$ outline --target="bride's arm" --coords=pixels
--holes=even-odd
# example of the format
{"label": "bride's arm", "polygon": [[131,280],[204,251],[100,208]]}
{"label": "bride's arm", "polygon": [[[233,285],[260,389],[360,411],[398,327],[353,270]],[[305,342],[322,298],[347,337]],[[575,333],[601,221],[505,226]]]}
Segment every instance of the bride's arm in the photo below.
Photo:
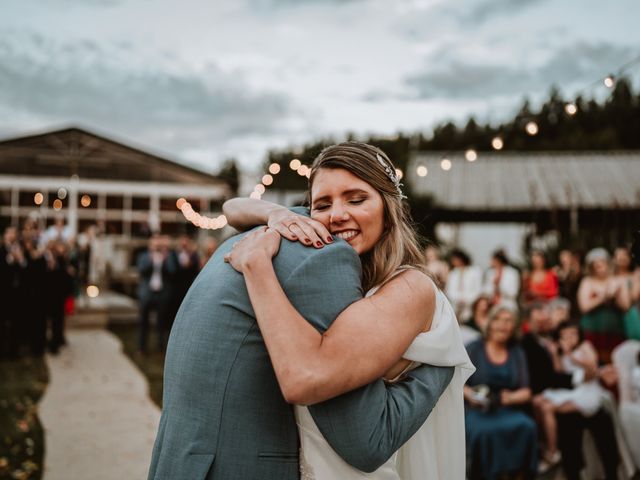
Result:
{"label": "bride's arm", "polygon": [[245,231],[257,225],[266,225],[275,230],[283,237],[293,241],[299,240],[303,244],[320,248],[325,244],[333,242],[333,238],[323,224],[308,217],[294,212],[287,208],[277,204],[257,199],[245,198],[233,198],[224,202],[222,209],[230,226],[240,231]]}
{"label": "bride's arm", "polygon": [[223,213],[226,217],[229,225],[240,231],[245,231],[257,225],[266,225],[271,214],[277,213],[279,211],[289,211],[285,207],[269,202],[261,200],[248,198],[233,198],[224,202],[222,209]]}
{"label": "bride's arm", "polygon": [[271,232],[258,232],[234,249],[230,261],[235,268],[243,272],[251,301],[284,397],[292,404],[313,404],[336,396],[378,379],[398,361],[416,336],[431,321],[435,305],[435,294],[432,284],[424,274],[414,270],[404,272],[385,284],[374,296],[357,301],[343,311],[324,334],[320,334],[289,302],[275,275],[268,246],[275,234]]}

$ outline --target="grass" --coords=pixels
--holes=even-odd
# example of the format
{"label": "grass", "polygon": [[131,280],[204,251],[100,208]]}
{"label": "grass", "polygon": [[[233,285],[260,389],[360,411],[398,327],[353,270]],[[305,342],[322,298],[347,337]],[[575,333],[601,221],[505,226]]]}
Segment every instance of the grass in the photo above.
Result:
{"label": "grass", "polygon": [[108,329],[119,338],[123,345],[123,351],[136,365],[146,377],[149,383],[150,395],[151,399],[162,409],[162,390],[163,382],[164,354],[159,352],[154,352],[144,355],[138,353],[138,330],[136,325],[110,324]]}
{"label": "grass", "polygon": [[42,471],[44,455],[44,432],[38,417],[37,404],[45,390],[48,380],[48,371],[43,358],[32,358],[27,357],[17,360],[0,361],[0,479],[33,480],[42,478]]}

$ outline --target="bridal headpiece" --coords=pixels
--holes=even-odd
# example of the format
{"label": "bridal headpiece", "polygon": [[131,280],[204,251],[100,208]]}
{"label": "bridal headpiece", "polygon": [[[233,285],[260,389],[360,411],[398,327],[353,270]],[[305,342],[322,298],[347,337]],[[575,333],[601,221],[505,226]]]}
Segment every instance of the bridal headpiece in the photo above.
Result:
{"label": "bridal headpiece", "polygon": [[387,176],[397,189],[398,195],[401,199],[406,199],[407,197],[403,195],[402,189],[401,188],[403,185],[400,180],[394,169],[392,169],[388,162],[384,161],[380,155],[376,153],[376,157],[378,161],[383,168]]}

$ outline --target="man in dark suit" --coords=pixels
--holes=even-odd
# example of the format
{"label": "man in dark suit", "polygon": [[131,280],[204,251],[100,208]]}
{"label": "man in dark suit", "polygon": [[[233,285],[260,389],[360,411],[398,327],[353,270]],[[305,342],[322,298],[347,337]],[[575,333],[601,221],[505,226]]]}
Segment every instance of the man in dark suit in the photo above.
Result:
{"label": "man in dark suit", "polygon": [[[602,460],[607,479],[616,480],[618,460],[618,451],[612,423],[608,414],[601,408],[594,416],[586,417],[579,413],[556,414],[558,429],[558,446],[562,454],[562,464],[567,480],[578,480],[584,463],[582,452],[582,442],[583,432],[586,428],[591,432]],[[530,331],[522,338],[522,346],[527,357],[530,385],[533,395],[537,395],[547,388],[563,388],[570,389],[583,382],[598,377],[600,371],[586,369],[571,374],[555,371],[549,350],[550,338],[553,328],[548,305],[537,303],[530,308],[529,323]]]}
{"label": "man in dark suit", "polygon": [[167,331],[170,332],[173,322],[181,303],[190,287],[200,270],[200,258],[193,241],[187,234],[179,236],[177,249],[171,251],[176,269],[172,286],[170,305],[170,309],[167,320]]}
{"label": "man in dark suit", "polygon": [[172,283],[177,269],[174,256],[170,254],[168,238],[154,233],[149,240],[148,249],[140,254],[137,261],[137,267],[140,277],[138,288],[139,310],[139,352],[147,354],[147,340],[149,325],[149,318],[152,311],[156,311],[157,351],[164,351],[166,329],[169,322],[168,317],[171,311],[171,292],[173,287]]}
{"label": "man in dark suit", "polygon": [[19,355],[22,332],[20,327],[21,315],[21,310],[24,306],[23,296],[24,290],[24,274],[26,267],[26,259],[19,241],[17,227],[9,226],[4,230],[2,241],[0,245],[0,291],[3,295],[2,310],[0,317],[0,358],[15,358]]}

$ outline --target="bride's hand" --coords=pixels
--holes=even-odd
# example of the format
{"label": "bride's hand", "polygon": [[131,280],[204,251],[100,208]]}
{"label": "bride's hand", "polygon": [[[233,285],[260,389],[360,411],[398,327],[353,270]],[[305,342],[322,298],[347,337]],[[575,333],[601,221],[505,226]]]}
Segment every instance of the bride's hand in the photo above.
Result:
{"label": "bride's hand", "polygon": [[285,238],[292,241],[300,241],[303,245],[310,246],[317,248],[322,248],[325,244],[332,243],[333,239],[330,233],[322,223],[305,216],[297,214],[285,208],[281,208],[270,213],[268,221],[268,226]]}
{"label": "bride's hand", "polygon": [[231,251],[224,256],[224,261],[232,266],[238,272],[243,273],[246,267],[253,262],[266,259],[271,260],[278,252],[281,238],[277,232],[267,227],[262,227],[244,236],[245,237],[234,244]]}

